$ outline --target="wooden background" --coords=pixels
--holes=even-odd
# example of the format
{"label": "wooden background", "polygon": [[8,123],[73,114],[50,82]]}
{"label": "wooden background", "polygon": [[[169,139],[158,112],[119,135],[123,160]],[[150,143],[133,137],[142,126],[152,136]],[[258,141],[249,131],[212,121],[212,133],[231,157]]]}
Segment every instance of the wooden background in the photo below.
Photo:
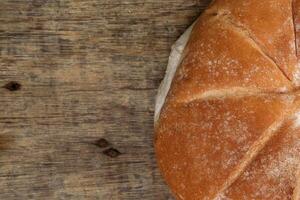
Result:
{"label": "wooden background", "polygon": [[[161,178],[157,169],[153,147],[153,127],[154,99],[159,85],[163,77],[171,45],[197,17],[210,0],[0,0],[0,199],[84,199],[117,200],[121,199],[138,200],[164,200],[171,199],[170,193]],[[105,138],[109,144],[102,140],[97,143],[101,138]]]}

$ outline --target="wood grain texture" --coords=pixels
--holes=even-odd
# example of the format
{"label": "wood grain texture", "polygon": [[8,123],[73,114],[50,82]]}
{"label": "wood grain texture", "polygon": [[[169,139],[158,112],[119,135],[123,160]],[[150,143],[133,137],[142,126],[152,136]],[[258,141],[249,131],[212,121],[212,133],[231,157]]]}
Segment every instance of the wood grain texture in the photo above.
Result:
{"label": "wood grain texture", "polygon": [[[171,45],[196,18],[210,0],[43,0],[1,0],[0,5],[0,189],[0,199],[99,199],[104,200],[135,199],[159,200],[172,199],[169,192],[158,172],[153,149],[153,130],[154,98],[165,71]],[[99,144],[101,138],[108,142]],[[110,152],[102,153],[111,147]]]}

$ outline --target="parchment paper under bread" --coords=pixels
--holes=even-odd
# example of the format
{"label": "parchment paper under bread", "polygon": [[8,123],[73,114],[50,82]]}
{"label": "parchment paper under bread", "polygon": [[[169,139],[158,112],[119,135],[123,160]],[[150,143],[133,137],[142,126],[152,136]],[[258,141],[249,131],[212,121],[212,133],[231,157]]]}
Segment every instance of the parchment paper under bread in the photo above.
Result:
{"label": "parchment paper under bread", "polygon": [[177,69],[180,65],[182,59],[182,55],[185,47],[188,41],[194,25],[196,23],[193,23],[184,33],[173,45],[171,50],[165,76],[158,90],[158,93],[156,98],[154,122],[157,122],[158,118],[159,118],[160,112],[164,104],[166,97],[168,93],[173,79]]}

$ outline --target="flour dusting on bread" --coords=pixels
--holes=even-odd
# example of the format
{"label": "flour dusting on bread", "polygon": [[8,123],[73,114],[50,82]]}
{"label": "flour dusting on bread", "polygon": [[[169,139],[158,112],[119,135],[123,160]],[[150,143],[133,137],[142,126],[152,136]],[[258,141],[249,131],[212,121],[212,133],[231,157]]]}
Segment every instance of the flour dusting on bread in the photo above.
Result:
{"label": "flour dusting on bread", "polygon": [[159,167],[165,179],[177,199],[196,200],[268,200],[299,200],[300,190],[300,67],[298,63],[299,47],[298,37],[300,18],[300,1],[284,0],[253,0],[249,1],[235,0],[215,0],[213,4],[202,14],[194,25],[182,36],[174,46],[170,58],[166,76],[160,88],[157,99],[155,111],[155,147]]}

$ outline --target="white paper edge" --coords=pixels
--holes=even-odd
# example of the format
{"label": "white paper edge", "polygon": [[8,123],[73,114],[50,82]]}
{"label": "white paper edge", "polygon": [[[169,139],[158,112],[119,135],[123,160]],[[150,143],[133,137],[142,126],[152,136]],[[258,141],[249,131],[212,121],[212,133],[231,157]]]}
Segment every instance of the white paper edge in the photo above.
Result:
{"label": "white paper edge", "polygon": [[193,23],[176,42],[172,46],[166,71],[166,74],[158,90],[158,94],[157,94],[155,106],[154,123],[156,123],[159,118],[160,113],[162,108],[164,104],[170,88],[177,69],[181,63],[182,59],[183,52],[188,41],[194,25],[196,23]]}

